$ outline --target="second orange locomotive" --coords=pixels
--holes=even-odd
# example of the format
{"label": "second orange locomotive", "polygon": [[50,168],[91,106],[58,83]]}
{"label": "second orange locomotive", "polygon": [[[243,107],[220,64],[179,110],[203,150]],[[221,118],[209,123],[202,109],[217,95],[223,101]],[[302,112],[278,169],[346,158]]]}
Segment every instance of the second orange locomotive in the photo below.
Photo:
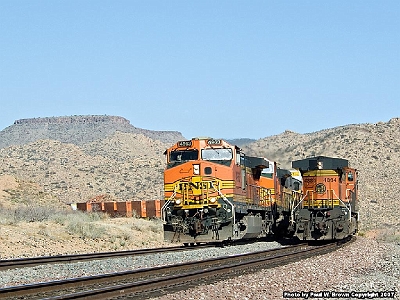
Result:
{"label": "second orange locomotive", "polygon": [[303,180],[303,196],[301,201],[296,204],[291,211],[291,222],[294,226],[295,231],[294,235],[301,240],[329,240],[342,239],[357,232],[359,219],[358,212],[358,187],[357,170],[350,167],[348,161],[344,159],[319,156],[304,159],[292,162],[292,166],[301,172]]}

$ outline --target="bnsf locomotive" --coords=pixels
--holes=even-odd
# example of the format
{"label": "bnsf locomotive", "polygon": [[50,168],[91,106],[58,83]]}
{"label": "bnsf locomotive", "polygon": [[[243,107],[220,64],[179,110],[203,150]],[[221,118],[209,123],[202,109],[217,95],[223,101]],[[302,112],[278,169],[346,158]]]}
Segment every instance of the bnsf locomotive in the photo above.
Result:
{"label": "bnsf locomotive", "polygon": [[358,191],[357,170],[349,167],[347,160],[343,159],[320,156],[296,161],[292,161],[292,167],[300,170],[303,180],[303,196],[300,202],[296,203],[291,212],[291,220],[295,227],[295,231],[294,235],[301,240],[321,240],[342,239],[357,232],[358,224],[358,214],[357,199]]}
{"label": "bnsf locomotive", "polygon": [[222,139],[202,138],[195,138],[191,140],[181,141],[166,150],[167,167],[164,173],[165,203],[162,209],[162,215],[164,223],[164,240],[174,242],[193,243],[258,238],[271,234],[273,230],[286,231],[291,217],[290,208],[301,200],[301,181],[290,176],[290,172],[285,173],[282,178],[278,178],[276,164],[260,157],[247,156],[236,146],[232,146]]}

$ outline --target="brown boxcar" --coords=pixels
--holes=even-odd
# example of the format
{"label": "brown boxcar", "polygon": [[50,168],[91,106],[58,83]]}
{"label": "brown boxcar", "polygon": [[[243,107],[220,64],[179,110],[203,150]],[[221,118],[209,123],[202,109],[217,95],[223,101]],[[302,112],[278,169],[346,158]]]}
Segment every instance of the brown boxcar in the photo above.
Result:
{"label": "brown boxcar", "polygon": [[147,208],[146,201],[142,200],[135,200],[131,202],[132,204],[132,210],[135,211],[138,217],[145,218],[147,217]]}

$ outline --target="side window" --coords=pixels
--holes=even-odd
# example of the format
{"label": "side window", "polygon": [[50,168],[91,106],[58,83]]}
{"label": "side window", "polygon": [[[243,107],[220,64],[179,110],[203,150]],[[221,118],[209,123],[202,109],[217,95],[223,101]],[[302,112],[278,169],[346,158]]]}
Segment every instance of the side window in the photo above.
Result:
{"label": "side window", "polygon": [[353,174],[350,170],[350,172],[348,172],[347,177],[348,181],[353,181],[354,177],[353,179]]}
{"label": "side window", "polygon": [[240,165],[241,161],[241,157],[240,152],[237,152],[236,155],[236,164],[239,165]]}
{"label": "side window", "polygon": [[241,171],[242,183],[242,190],[245,190],[246,188],[246,172],[243,168]]}

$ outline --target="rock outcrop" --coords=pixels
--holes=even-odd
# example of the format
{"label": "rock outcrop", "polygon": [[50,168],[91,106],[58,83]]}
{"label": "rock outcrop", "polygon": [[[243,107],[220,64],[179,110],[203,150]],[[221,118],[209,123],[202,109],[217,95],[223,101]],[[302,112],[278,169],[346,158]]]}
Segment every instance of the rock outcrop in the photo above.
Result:
{"label": "rock outcrop", "polygon": [[69,143],[77,145],[81,145],[105,138],[105,137],[110,136],[116,132],[142,134],[152,139],[167,143],[172,144],[179,140],[185,139],[180,132],[174,131],[154,131],[135,127],[131,125],[129,120],[119,116],[97,115],[89,115],[85,116],[73,116],[51,117],[23,119],[17,120],[10,126],[0,132],[0,148],[4,148],[13,145],[22,145],[40,140],[48,139],[55,140],[65,143]]}

